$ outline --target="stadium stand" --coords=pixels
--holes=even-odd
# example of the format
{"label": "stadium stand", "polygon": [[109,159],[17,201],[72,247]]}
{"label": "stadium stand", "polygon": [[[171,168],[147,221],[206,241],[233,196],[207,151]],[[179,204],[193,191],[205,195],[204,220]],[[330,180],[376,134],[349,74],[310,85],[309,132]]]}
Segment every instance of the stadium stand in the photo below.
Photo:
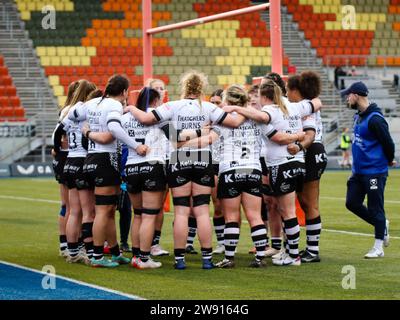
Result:
{"label": "stadium stand", "polygon": [[[317,55],[322,58],[325,64],[336,66],[347,65],[362,65],[366,64],[378,66],[400,66],[400,39],[399,35],[400,27],[399,0],[368,0],[364,1],[354,0],[283,0],[289,12],[312,45],[317,51]],[[343,17],[342,8],[347,5],[354,6],[356,13],[355,29],[343,30]],[[330,57],[332,56],[343,56],[341,57]]]}
{"label": "stadium stand", "polygon": [[25,111],[21,104],[20,100],[17,94],[17,91],[15,87],[12,82],[12,79],[9,74],[7,66],[5,66],[3,56],[0,55],[0,122],[7,121],[26,121],[25,116]]}
{"label": "stadium stand", "polygon": [[[43,16],[40,10],[39,2],[24,0],[18,0],[17,4],[36,49],[59,104],[65,101],[66,88],[71,81],[83,76],[100,85],[104,84],[111,73],[125,73],[130,77],[132,89],[138,89],[142,84],[141,13],[140,9],[141,1],[108,0],[103,2],[91,0],[87,1],[49,1],[57,10],[57,29],[48,31],[38,27]],[[178,93],[175,88],[183,71],[199,66],[207,73],[212,87],[225,86],[231,83],[250,83],[252,77],[269,72],[271,68],[271,54],[269,32],[265,22],[261,20],[260,13],[239,16],[235,19],[225,20],[155,36],[153,40],[155,77],[163,79],[169,87],[172,97],[176,97]],[[155,0],[153,4],[153,26],[157,26],[240,8],[251,5],[250,1],[237,0],[224,4],[214,0],[200,1],[185,1]],[[289,67],[289,58],[284,56],[284,65]]]}

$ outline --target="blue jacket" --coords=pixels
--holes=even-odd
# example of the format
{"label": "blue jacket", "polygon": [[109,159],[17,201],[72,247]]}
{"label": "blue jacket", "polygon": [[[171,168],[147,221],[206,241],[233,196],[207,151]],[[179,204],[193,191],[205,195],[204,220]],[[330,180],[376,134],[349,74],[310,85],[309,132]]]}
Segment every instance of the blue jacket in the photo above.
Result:
{"label": "blue jacket", "polygon": [[352,147],[353,157],[353,173],[366,175],[381,174],[387,173],[388,169],[388,164],[394,160],[395,147],[389,131],[388,125],[381,111],[374,102],[364,112],[360,112],[355,115],[354,128],[354,139]]}

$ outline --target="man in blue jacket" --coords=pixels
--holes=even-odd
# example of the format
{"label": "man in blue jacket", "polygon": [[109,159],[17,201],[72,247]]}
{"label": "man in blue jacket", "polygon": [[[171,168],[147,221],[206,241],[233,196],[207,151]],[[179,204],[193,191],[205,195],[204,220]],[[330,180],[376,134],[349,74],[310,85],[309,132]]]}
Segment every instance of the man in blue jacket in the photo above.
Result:
{"label": "man in blue jacket", "polygon": [[[384,191],[388,174],[388,167],[395,165],[394,157],[395,153],[395,147],[388,126],[381,111],[375,103],[370,103],[368,99],[368,90],[365,84],[361,82],[357,82],[341,92],[342,96],[347,96],[347,101],[350,107],[358,111],[354,118],[354,135],[352,148],[353,160],[352,176],[348,180],[347,187],[346,208],[370,224],[374,226],[375,230],[375,243],[373,247],[365,256],[365,258],[379,258],[384,257],[383,245],[387,246],[389,241],[388,226],[389,222],[385,219],[384,202]],[[368,198],[368,203],[367,208],[363,203],[366,195]]]}

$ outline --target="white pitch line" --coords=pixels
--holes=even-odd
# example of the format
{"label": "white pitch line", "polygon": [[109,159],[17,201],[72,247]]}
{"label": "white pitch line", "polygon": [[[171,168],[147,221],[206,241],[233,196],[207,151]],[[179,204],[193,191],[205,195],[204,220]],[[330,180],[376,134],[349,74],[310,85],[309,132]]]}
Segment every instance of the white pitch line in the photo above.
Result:
{"label": "white pitch line", "polygon": [[[345,198],[337,197],[321,196],[320,199],[331,200],[340,200],[344,201],[347,199]],[[392,200],[385,200],[385,203],[398,204],[400,204],[400,201]]]}
{"label": "white pitch line", "polygon": [[60,201],[52,200],[36,198],[20,197],[16,196],[0,195],[0,199],[20,200],[22,200],[34,202],[54,203],[59,204],[62,202]]}
{"label": "white pitch line", "polygon": [[[61,201],[43,199],[39,199],[24,197],[9,196],[5,195],[0,195],[0,199],[4,199],[23,200],[35,202],[54,203],[59,204],[60,202]],[[322,231],[327,232],[337,233],[351,235],[358,236],[371,237],[375,236],[372,234],[360,233],[341,230],[329,229],[322,229]],[[325,197],[321,197],[321,199],[326,199],[339,200],[343,198]],[[391,236],[391,239],[400,239],[400,237]],[[164,213],[167,214],[172,215],[172,213]],[[247,223],[247,220],[242,222]],[[400,203],[400,201],[399,201],[395,203]]]}
{"label": "white pitch line", "polygon": [[[132,295],[115,290],[87,283],[77,280],[57,275],[54,275],[56,278],[77,284],[79,285],[88,287],[99,290],[118,295],[130,298],[130,299],[141,300],[146,300],[143,298],[138,296]],[[44,276],[50,276],[50,274],[34,269],[16,264],[7,262],[0,260],[0,264],[2,264],[25,270],[43,275]]]}

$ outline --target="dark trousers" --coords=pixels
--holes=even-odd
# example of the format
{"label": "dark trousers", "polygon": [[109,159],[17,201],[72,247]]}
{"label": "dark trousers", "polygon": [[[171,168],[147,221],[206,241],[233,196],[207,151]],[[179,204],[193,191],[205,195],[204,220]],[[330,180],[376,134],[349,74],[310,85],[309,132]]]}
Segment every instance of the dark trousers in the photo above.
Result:
{"label": "dark trousers", "polygon": [[128,193],[125,191],[121,190],[120,197],[119,195],[118,211],[120,212],[120,216],[119,223],[120,231],[121,243],[127,243],[131,224],[132,213],[131,204]]}
{"label": "dark trousers", "polygon": [[[353,174],[348,180],[347,185],[346,208],[367,222],[375,227],[375,238],[382,240],[384,239],[386,225],[386,221],[384,207],[384,192],[387,178],[387,174],[369,175],[365,175]],[[363,203],[366,195],[367,197],[367,208]]]}

